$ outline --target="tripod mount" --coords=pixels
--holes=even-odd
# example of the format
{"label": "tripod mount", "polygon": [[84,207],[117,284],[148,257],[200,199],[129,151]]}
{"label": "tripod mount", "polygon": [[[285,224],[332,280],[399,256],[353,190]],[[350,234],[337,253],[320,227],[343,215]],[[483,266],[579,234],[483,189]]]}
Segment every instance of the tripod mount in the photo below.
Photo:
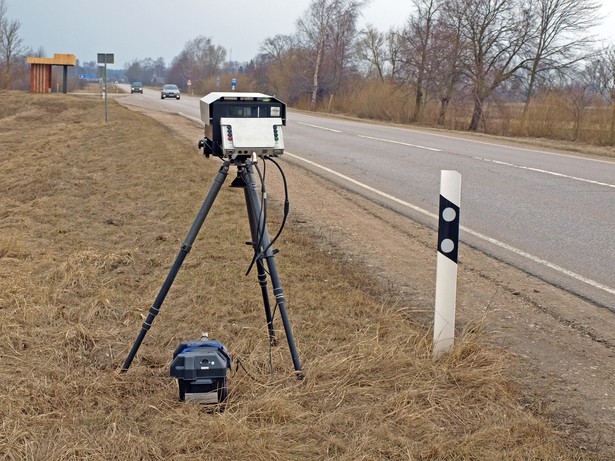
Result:
{"label": "tripod mount", "polygon": [[[238,155],[223,158],[223,162],[201,207],[159,292],[123,365],[120,371],[127,372],[146,334],[149,330],[163,303],[211,208],[232,167],[236,167],[237,175],[230,187],[243,188],[248,215],[254,254],[252,263],[256,265],[263,301],[270,343],[275,344],[276,340],[267,279],[270,278],[275,299],[275,306],[280,312],[294,368],[298,378],[302,378],[300,362],[295,345],[291,327],[286,311],[284,295],[274,258],[276,252],[271,248],[272,244],[268,233],[263,210],[259,196],[254,174],[257,156],[254,152],[250,155]],[[267,156],[263,156],[264,160],[275,160]]]}

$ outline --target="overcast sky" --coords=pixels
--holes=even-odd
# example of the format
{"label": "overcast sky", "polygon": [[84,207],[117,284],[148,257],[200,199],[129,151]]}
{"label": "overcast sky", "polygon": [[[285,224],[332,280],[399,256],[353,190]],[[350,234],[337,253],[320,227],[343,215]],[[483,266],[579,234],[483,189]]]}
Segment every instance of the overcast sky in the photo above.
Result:
{"label": "overcast sky", "polygon": [[[164,57],[167,66],[182,50],[186,42],[200,35],[211,37],[214,44],[223,46],[227,51],[227,58],[243,62],[255,57],[263,40],[278,34],[294,33],[296,21],[306,10],[311,0],[104,0],[99,2],[91,0],[8,0],[8,18],[21,21],[20,35],[26,45],[36,51],[42,46],[47,57],[52,57],[54,53],[74,53],[81,62],[96,60],[97,52],[114,53],[116,62],[110,68],[120,68],[136,59]],[[412,0],[372,0],[363,10],[360,27],[370,23],[382,31],[403,25],[412,10]],[[604,14],[608,15],[604,26],[595,31],[612,43],[615,36],[615,8],[613,0],[603,0]]]}

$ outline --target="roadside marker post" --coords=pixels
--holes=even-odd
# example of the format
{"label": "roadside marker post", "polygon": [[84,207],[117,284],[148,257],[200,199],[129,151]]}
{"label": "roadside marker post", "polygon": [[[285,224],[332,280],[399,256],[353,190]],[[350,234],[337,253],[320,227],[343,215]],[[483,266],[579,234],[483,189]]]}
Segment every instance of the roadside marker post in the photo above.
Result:
{"label": "roadside marker post", "polygon": [[434,359],[451,350],[454,344],[457,276],[458,259],[460,199],[461,193],[461,176],[458,172],[449,170],[442,170],[439,209],[438,249],[437,256],[435,307],[433,349],[432,353]]}

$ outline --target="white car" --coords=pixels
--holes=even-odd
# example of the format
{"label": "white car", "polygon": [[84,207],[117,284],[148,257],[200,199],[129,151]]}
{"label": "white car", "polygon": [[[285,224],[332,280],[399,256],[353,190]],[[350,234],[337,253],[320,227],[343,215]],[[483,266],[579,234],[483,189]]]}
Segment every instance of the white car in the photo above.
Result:
{"label": "white car", "polygon": [[177,85],[173,84],[166,84],[162,87],[161,92],[161,99],[164,99],[170,97],[174,98],[178,100],[180,99],[180,91]]}

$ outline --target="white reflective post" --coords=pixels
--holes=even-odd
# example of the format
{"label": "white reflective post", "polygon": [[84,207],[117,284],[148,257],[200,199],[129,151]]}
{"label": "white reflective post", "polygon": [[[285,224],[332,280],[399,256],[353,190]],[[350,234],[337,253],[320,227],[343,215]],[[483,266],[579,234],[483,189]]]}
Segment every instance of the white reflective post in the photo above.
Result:
{"label": "white reflective post", "polygon": [[437,263],[433,350],[433,357],[437,358],[442,354],[451,350],[454,343],[455,329],[456,294],[459,238],[459,221],[461,186],[461,176],[457,171],[443,170],[441,174]]}

